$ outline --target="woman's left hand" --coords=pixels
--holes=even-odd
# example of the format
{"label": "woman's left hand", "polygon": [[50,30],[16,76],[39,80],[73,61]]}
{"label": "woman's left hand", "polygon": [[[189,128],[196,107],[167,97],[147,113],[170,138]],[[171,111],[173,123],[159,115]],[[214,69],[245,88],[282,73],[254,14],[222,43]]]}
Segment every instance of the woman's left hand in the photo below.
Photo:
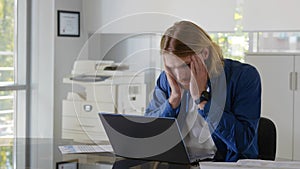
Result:
{"label": "woman's left hand", "polygon": [[191,60],[190,67],[191,71],[190,90],[191,95],[194,100],[198,99],[203,91],[205,91],[207,87],[208,73],[206,66],[202,57],[202,55],[198,56],[199,55],[193,55],[192,57],[191,55]]}

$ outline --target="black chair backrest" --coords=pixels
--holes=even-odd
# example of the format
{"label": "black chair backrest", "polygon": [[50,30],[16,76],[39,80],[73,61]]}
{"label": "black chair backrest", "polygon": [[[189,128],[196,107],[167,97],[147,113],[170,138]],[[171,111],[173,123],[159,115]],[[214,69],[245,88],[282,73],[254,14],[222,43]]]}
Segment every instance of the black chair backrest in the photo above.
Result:
{"label": "black chair backrest", "polygon": [[258,142],[259,154],[258,158],[264,160],[275,160],[276,152],[276,127],[274,123],[269,119],[264,117],[261,117],[259,122],[258,131]]}

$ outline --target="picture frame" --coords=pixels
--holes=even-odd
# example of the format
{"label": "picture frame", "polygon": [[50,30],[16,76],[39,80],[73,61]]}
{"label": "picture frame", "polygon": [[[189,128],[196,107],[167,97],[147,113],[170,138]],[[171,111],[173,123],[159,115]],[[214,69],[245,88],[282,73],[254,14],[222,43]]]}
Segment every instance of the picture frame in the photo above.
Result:
{"label": "picture frame", "polygon": [[57,24],[58,28],[57,33],[58,36],[71,37],[80,37],[80,12],[76,11],[72,11],[58,10],[57,13],[57,18],[58,22]]}
{"label": "picture frame", "polygon": [[79,167],[78,163],[79,161],[78,159],[74,159],[74,160],[63,161],[59,162],[56,163],[56,169],[80,169],[77,167]]}

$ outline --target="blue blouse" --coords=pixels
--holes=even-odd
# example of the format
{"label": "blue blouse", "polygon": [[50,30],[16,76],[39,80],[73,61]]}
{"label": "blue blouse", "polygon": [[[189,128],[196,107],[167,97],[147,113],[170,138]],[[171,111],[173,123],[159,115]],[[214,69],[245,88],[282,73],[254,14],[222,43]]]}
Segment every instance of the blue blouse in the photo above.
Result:
{"label": "blue blouse", "polygon": [[[239,159],[253,159],[258,157],[258,151],[257,134],[258,124],[261,112],[261,83],[259,73],[253,66],[228,59],[224,59],[224,85],[218,85],[222,80],[221,76],[214,79],[210,79],[211,87],[212,99],[206,104],[204,110],[198,109],[199,114],[206,120],[210,127],[213,139],[217,148],[217,152],[215,158],[216,161],[236,161]],[[153,95],[153,97],[148,106],[145,113],[145,116],[163,117],[177,117],[180,110],[180,104],[177,108],[173,109],[168,101],[171,91],[165,72],[162,72],[159,77]],[[217,97],[222,97],[222,94],[214,97],[214,93],[218,91],[224,95],[223,103],[217,103],[222,101]]]}

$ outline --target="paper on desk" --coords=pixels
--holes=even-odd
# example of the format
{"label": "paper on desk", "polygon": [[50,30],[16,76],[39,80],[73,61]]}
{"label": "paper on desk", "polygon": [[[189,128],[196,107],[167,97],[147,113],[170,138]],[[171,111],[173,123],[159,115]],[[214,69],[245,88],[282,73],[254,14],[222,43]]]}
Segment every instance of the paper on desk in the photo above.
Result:
{"label": "paper on desk", "polygon": [[65,145],[63,146],[58,146],[58,147],[62,154],[80,153],[92,153],[109,152],[113,152],[111,145]]}
{"label": "paper on desk", "polygon": [[254,166],[258,168],[271,168],[278,169],[276,168],[283,169],[300,169],[300,162],[294,161],[271,161],[265,160],[243,159],[245,160],[240,160],[236,163],[240,166]]}
{"label": "paper on desk", "polygon": [[269,161],[265,160],[247,159],[242,159],[244,160],[240,160],[237,162],[200,162],[199,164],[201,169],[300,169],[300,162],[294,161]]}

